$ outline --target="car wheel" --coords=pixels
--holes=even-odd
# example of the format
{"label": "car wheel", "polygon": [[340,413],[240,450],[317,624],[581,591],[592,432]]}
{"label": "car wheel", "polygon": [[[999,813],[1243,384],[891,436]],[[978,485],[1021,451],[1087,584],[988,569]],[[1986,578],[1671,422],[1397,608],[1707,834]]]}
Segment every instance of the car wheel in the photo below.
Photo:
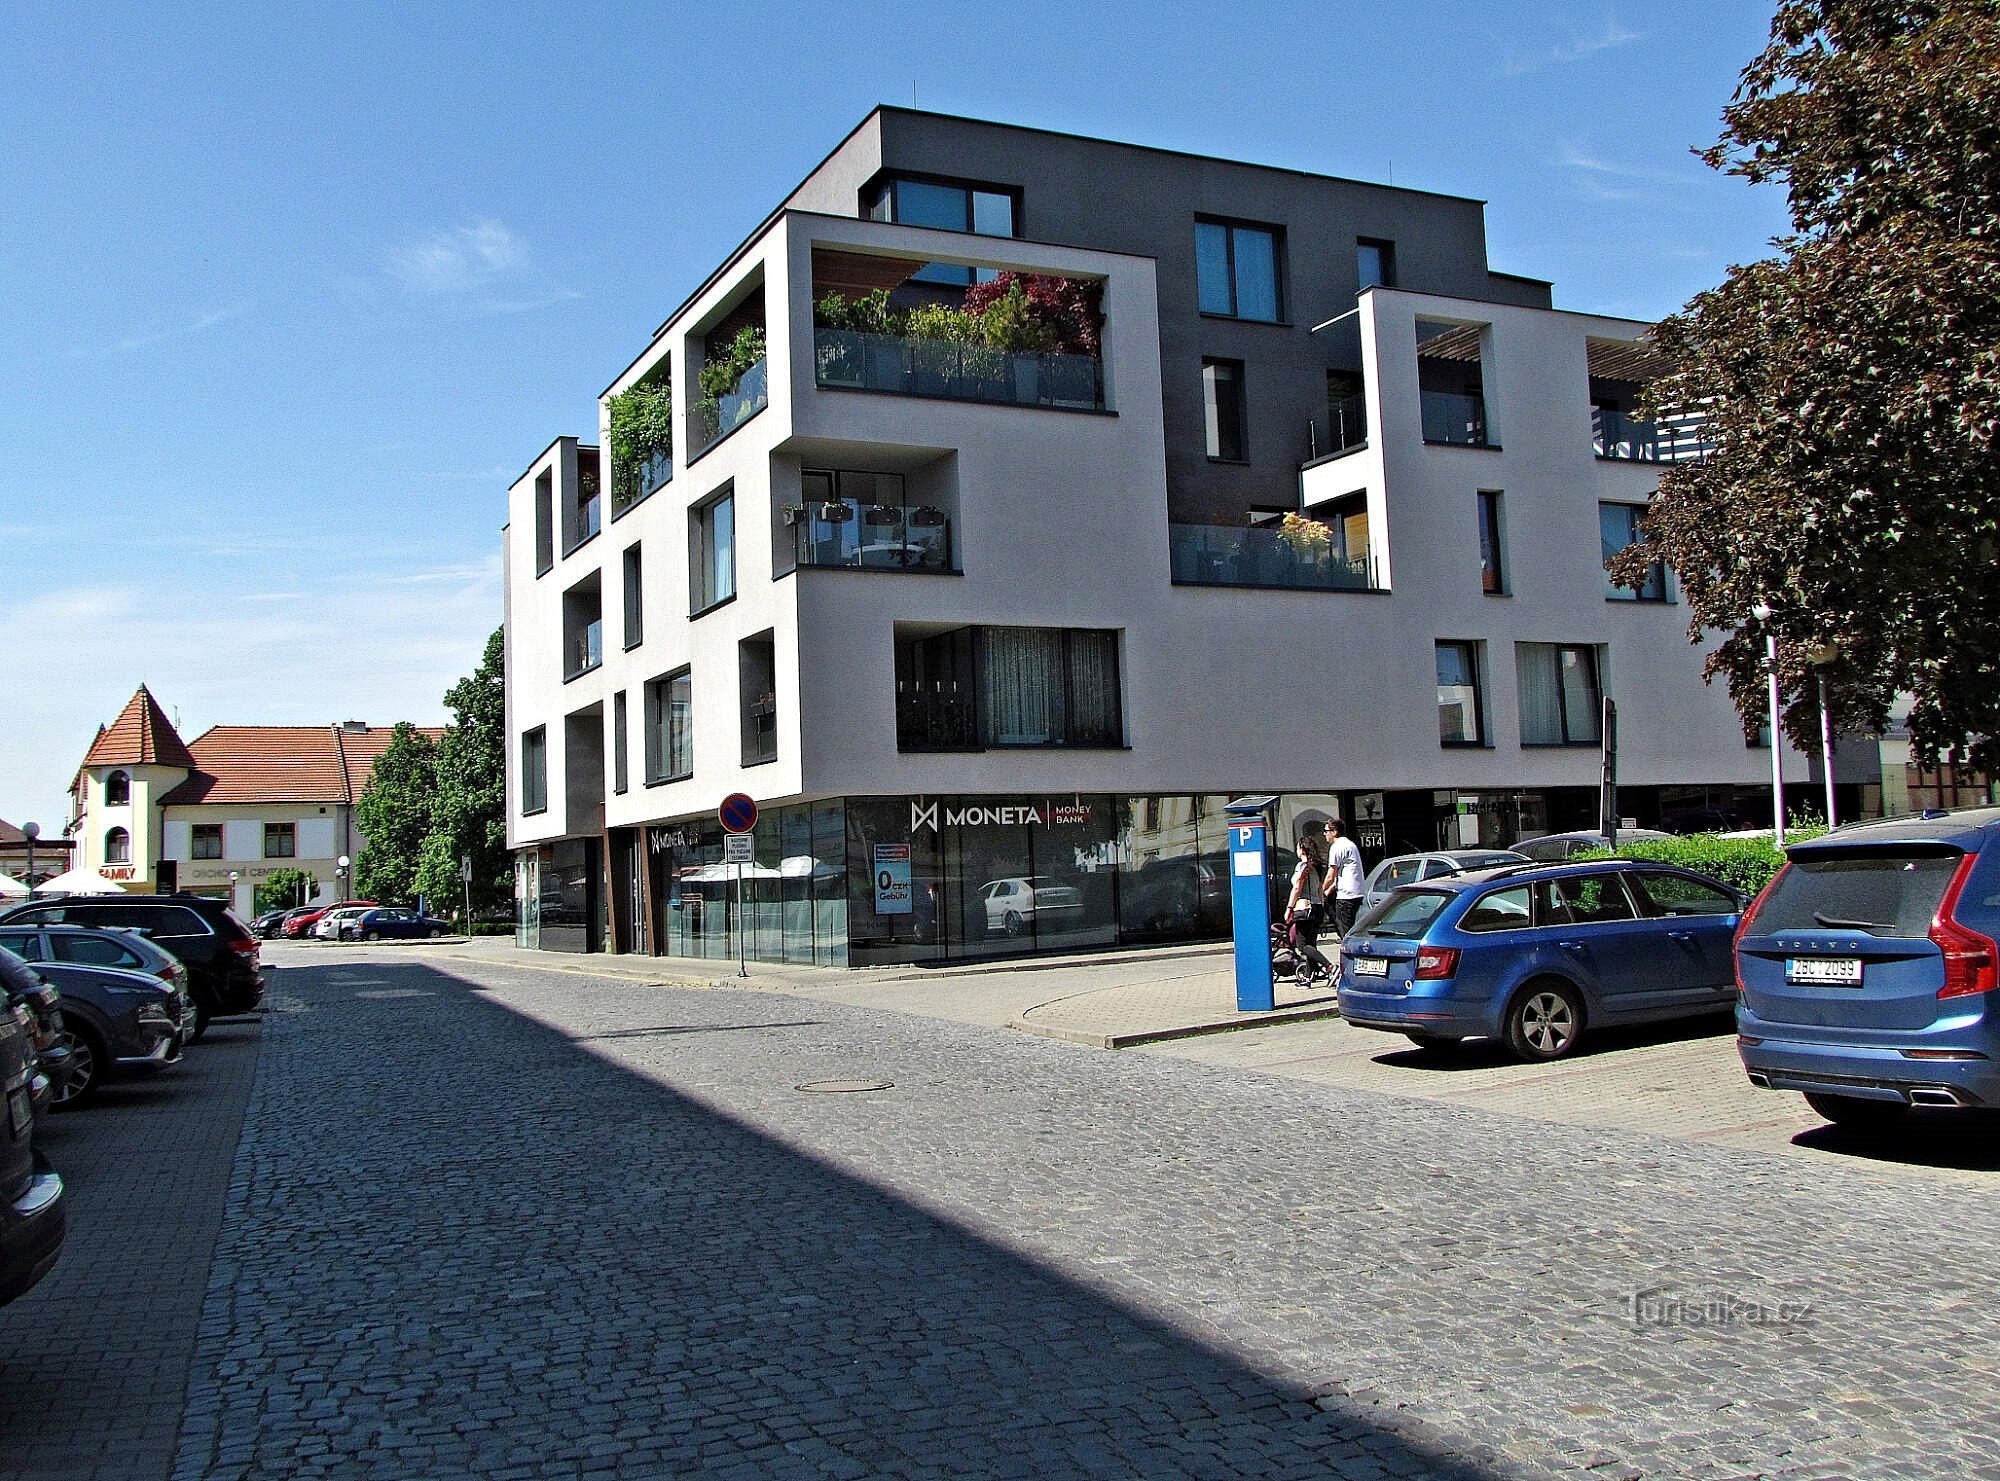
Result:
{"label": "car wheel", "polygon": [[1458,1036],[1437,1034],[1415,1031],[1405,1031],[1405,1037],[1418,1048],[1429,1051],[1443,1051],[1455,1048],[1460,1044],[1461,1040]]}
{"label": "car wheel", "polygon": [[381,940],[379,932],[373,930],[369,930],[362,933],[361,938],[364,942],[368,942],[372,943]]}
{"label": "car wheel", "polygon": [[1815,1113],[1841,1127],[1858,1131],[1877,1131],[1889,1129],[1903,1120],[1910,1108],[1905,1103],[1817,1093],[1806,1093],[1804,1098]]}
{"label": "car wheel", "polygon": [[1026,930],[1026,923],[1018,912],[1009,909],[1005,914],[1003,920],[1003,929],[1008,936],[1017,938],[1023,936]]}
{"label": "car wheel", "polygon": [[94,1098],[102,1083],[109,1065],[104,1047],[90,1031],[80,1027],[65,1029],[64,1037],[71,1051],[70,1073],[61,1093],[53,1102],[53,1109],[65,1110],[80,1107]]}
{"label": "car wheel", "polygon": [[1576,991],[1566,983],[1545,979],[1528,985],[1518,994],[1507,1015],[1504,1033],[1509,1046],[1521,1058],[1531,1060],[1555,1060],[1572,1051],[1582,1027],[1582,1006]]}

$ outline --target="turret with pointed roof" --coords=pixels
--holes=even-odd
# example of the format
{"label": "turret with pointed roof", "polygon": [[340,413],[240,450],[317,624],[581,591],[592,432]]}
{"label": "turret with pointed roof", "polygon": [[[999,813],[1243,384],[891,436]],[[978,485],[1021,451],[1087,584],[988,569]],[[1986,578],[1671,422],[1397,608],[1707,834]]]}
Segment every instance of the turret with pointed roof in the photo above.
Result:
{"label": "turret with pointed roof", "polygon": [[196,761],[146,686],[142,684],[109,728],[101,730],[84,759],[83,767],[138,765],[156,765],[196,770]]}

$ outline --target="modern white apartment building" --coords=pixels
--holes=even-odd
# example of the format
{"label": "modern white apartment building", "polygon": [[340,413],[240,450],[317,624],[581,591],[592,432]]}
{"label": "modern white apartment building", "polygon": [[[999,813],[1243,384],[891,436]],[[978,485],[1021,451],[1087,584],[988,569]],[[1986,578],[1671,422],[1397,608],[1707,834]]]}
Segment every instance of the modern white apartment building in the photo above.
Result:
{"label": "modern white apartment building", "polygon": [[[1226,924],[1221,801],[1249,791],[1281,793],[1280,828],[1306,808],[1346,817],[1368,855],[1592,825],[1597,811],[1602,696],[1621,709],[1621,813],[1651,826],[1769,819],[1770,752],[1748,743],[1726,692],[1707,686],[1668,572],[1632,592],[1607,585],[1604,556],[1628,541],[1665,459],[1699,454],[1693,434],[1635,420],[1638,386],[1655,371],[1643,323],[1553,310],[1546,284],[1488,271],[1478,202],[884,107],[871,114],[668,320],[603,394],[596,444],[558,438],[511,488],[506,538],[510,842],[517,851],[525,937],[544,945],[864,964],[1220,933]],[[720,856],[719,802],[741,790],[763,808],[740,911]]]}

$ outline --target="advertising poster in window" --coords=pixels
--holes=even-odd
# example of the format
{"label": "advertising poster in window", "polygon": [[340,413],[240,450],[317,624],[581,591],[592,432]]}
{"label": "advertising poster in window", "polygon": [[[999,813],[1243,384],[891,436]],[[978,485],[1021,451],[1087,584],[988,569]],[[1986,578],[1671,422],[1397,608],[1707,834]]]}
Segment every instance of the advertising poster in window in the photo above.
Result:
{"label": "advertising poster in window", "polygon": [[877,843],[872,846],[875,901],[875,910],[878,915],[906,915],[912,913],[911,849],[908,843],[892,844]]}

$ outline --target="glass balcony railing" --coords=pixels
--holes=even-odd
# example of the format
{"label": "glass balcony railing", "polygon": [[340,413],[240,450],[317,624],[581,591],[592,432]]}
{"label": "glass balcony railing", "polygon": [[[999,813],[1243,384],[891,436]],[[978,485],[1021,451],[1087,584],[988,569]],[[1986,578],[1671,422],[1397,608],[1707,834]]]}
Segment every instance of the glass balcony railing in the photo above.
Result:
{"label": "glass balcony railing", "polygon": [[565,677],[573,677],[598,667],[602,661],[602,619],[588,623],[575,638],[569,655],[571,662]]}
{"label": "glass balcony railing", "polygon": [[979,745],[977,710],[970,685],[951,681],[898,681],[896,694],[898,750],[905,751],[939,751],[977,749]]}
{"label": "glass balcony railing", "polygon": [[598,533],[601,525],[601,501],[593,495],[580,503],[575,512],[575,526],[571,543],[572,548]]}
{"label": "glass balcony railing", "polygon": [[[787,515],[793,522],[795,565],[803,567],[841,567],[896,571],[953,571],[950,521],[941,510],[925,507],[907,509],[865,505],[853,499],[791,507]],[[845,511],[843,518],[827,519],[826,510]]]}
{"label": "glass balcony railing", "polygon": [[1104,406],[1102,364],[1096,357],[1071,354],[1016,353],[949,341],[917,339],[824,328],[815,329],[816,382],[819,386],[1008,405],[1102,411]]}
{"label": "glass balcony railing", "polygon": [[757,362],[741,376],[735,388],[712,405],[698,402],[693,416],[697,455],[719,441],[768,405],[768,359]]}
{"label": "glass balcony railing", "polygon": [[1663,424],[1632,417],[1613,407],[1592,407],[1592,446],[1596,457],[1612,460],[1658,462],[1699,461],[1709,450],[1698,421],[1690,420]]}
{"label": "glass balcony railing", "polygon": [[1422,435],[1425,442],[1466,446],[1490,446],[1483,396],[1479,395],[1425,390],[1421,394]]}
{"label": "glass balcony railing", "polygon": [[1177,524],[1169,526],[1172,581],[1176,584],[1256,587],[1311,590],[1376,590],[1369,555],[1348,558],[1330,550],[1298,550],[1272,527]]}
{"label": "glass balcony railing", "polygon": [[1330,443],[1326,450],[1328,454],[1341,452],[1364,444],[1367,438],[1365,395],[1357,393],[1333,399],[1329,402],[1329,421]]}

